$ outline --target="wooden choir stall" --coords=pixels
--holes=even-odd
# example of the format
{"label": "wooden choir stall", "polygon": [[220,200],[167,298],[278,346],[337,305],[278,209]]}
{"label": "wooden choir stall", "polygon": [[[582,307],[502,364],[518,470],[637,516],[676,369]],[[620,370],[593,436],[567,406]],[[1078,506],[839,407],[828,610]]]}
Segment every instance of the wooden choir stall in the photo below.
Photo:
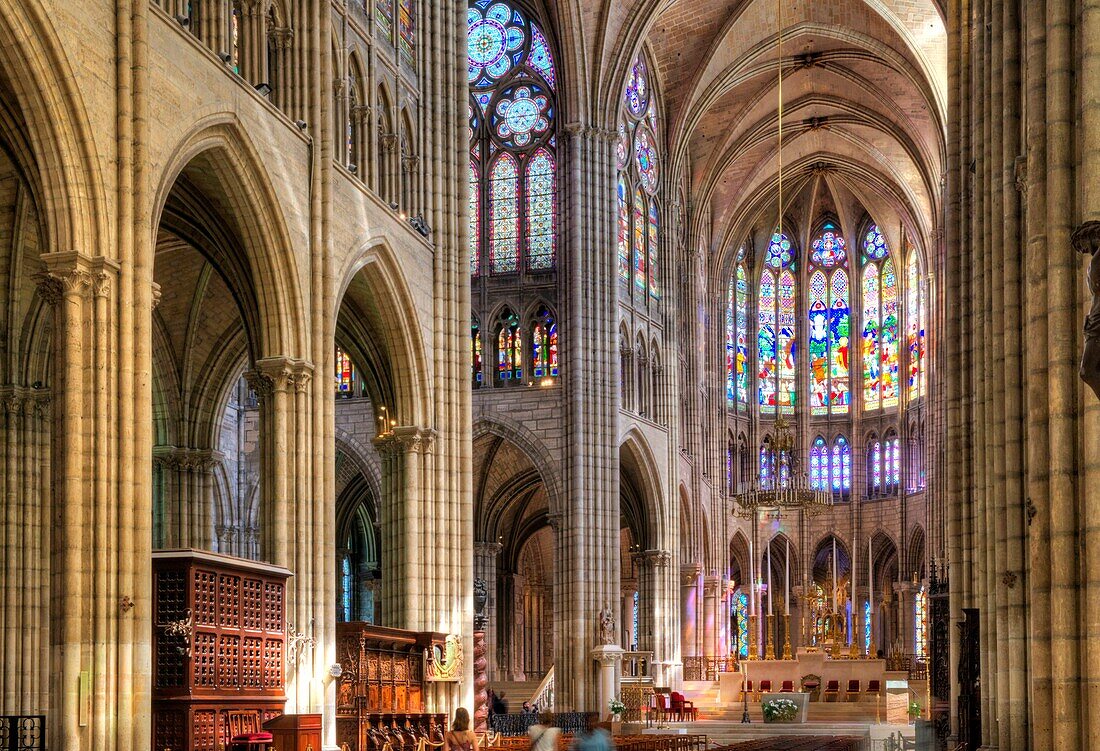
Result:
{"label": "wooden choir stall", "polygon": [[290,571],[273,565],[197,550],[179,550],[154,552],[153,710],[152,719],[153,751],[223,751],[235,736],[265,733],[263,723],[282,714],[285,702],[285,658],[286,648],[285,593]]}
{"label": "wooden choir stall", "polygon": [[425,712],[429,685],[436,681],[457,681],[463,664],[458,638],[431,632],[415,632],[375,626],[366,622],[337,623],[337,654],[342,670],[337,693],[337,744],[348,751],[380,751],[388,742],[395,751],[415,751],[422,738],[435,745],[441,742],[446,728],[447,716]]}

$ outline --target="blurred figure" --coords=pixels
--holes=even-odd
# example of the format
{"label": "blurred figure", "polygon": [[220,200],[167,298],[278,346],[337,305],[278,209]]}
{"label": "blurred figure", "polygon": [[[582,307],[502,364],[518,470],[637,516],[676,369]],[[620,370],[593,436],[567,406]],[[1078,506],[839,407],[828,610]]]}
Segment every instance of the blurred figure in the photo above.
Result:
{"label": "blurred figure", "polygon": [[586,728],[584,732],[576,736],[572,745],[572,751],[612,751],[611,737],[608,731],[598,726],[598,716],[595,712],[586,716]]}
{"label": "blurred figure", "polygon": [[538,724],[533,725],[528,732],[531,742],[530,751],[556,751],[558,738],[561,734],[561,730],[552,724],[552,713],[543,711],[539,718]]}

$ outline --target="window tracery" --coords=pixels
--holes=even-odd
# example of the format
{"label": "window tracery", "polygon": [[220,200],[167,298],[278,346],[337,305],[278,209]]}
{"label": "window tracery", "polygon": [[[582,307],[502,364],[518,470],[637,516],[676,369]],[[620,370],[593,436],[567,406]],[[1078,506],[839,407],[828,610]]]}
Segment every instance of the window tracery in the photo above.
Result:
{"label": "window tracery", "polygon": [[639,55],[632,66],[625,86],[615,151],[618,174],[618,249],[619,277],[626,285],[627,294],[637,303],[645,304],[660,299],[659,275],[659,245],[660,207],[657,196],[659,187],[659,158],[656,135],[657,113],[651,90],[648,67],[643,56]]}

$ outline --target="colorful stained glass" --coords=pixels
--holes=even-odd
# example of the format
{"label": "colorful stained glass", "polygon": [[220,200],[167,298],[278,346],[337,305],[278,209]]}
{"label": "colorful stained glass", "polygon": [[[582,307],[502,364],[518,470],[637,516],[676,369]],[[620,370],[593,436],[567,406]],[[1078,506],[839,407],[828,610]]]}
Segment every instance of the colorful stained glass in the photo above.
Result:
{"label": "colorful stained glass", "polygon": [[809,475],[811,488],[817,490],[828,490],[830,482],[829,450],[823,437],[819,436],[815,439],[810,452],[810,471]]}
{"label": "colorful stained glass", "polygon": [[647,236],[646,225],[646,201],[640,186],[635,192],[633,222],[634,220],[634,230],[633,234],[634,240],[632,251],[634,256],[634,279],[636,288],[642,292],[646,290],[648,281],[646,267],[647,260],[646,243]]}
{"label": "colorful stained glass", "polygon": [[778,377],[777,395],[780,412],[793,413],[797,400],[796,364],[797,360],[796,283],[794,273],[788,269],[784,269],[779,276],[778,295]]}
{"label": "colorful stained glass", "polygon": [[519,209],[518,190],[518,171],[515,158],[509,152],[502,152],[494,164],[490,177],[489,226],[490,269],[492,273],[511,273],[518,270]]}
{"label": "colorful stained glass", "polygon": [[536,321],[533,333],[533,347],[532,354],[533,374],[535,378],[557,377],[559,373],[559,359],[558,336],[556,321],[551,311],[545,306],[541,306],[536,314]]}
{"label": "colorful stained glass", "polygon": [[531,270],[551,269],[554,265],[555,251],[554,219],[555,189],[555,168],[554,159],[546,149],[539,149],[529,162],[526,171],[528,238],[527,264]]}
{"label": "colorful stained glass", "polygon": [[415,65],[415,0],[399,0],[399,46],[401,58],[410,65]]}
{"label": "colorful stained glass", "polygon": [[846,270],[839,268],[832,273],[830,292],[829,343],[830,373],[830,394],[829,398],[830,408],[833,414],[843,414],[848,412],[850,401],[849,375],[850,319],[850,303],[849,278]]}
{"label": "colorful stained glass", "polygon": [[737,334],[735,322],[735,280],[731,277],[728,287],[726,314],[726,337],[725,341],[726,361],[726,381],[727,403],[730,407],[737,402],[735,379],[736,357],[736,348],[735,344]]}
{"label": "colorful stained glass", "polygon": [[760,461],[759,468],[760,484],[764,487],[770,487],[775,479],[775,468],[774,455],[768,449],[767,442],[760,448]]}
{"label": "colorful stained glass", "polygon": [[471,327],[472,370],[472,376],[475,387],[481,386],[483,378],[483,369],[482,346],[480,327],[478,319],[473,316]]}
{"label": "colorful stained glass", "polygon": [[518,318],[509,310],[505,309],[500,318],[497,340],[497,376],[500,381],[507,382],[517,382],[522,380],[522,334]]}
{"label": "colorful stained glass", "polygon": [[881,277],[882,307],[882,324],[880,338],[882,365],[880,373],[882,401],[883,408],[897,407],[899,398],[899,338],[898,295],[897,280],[892,259],[887,258],[883,264]]}
{"label": "colorful stained glass", "polygon": [[927,658],[927,592],[922,585],[915,596],[914,611],[914,655],[919,661]]}
{"label": "colorful stained glass", "polygon": [[851,451],[847,440],[842,436],[838,436],[834,442],[832,451],[833,455],[831,469],[831,488],[834,493],[849,493],[851,486]]}
{"label": "colorful stained glass", "polygon": [[846,260],[846,245],[843,237],[838,234],[834,226],[827,223],[821,236],[812,243],[811,261],[814,265],[829,268],[844,264]]}
{"label": "colorful stained glass", "polygon": [[776,384],[777,362],[777,324],[775,278],[770,270],[766,269],[762,272],[759,290],[758,325],[758,357],[759,361],[758,380],[758,401],[762,412],[775,412],[777,405]]}
{"label": "colorful stained glass", "polygon": [[618,247],[619,277],[621,281],[629,283],[630,277],[630,222],[627,193],[627,187],[624,177],[620,174],[618,179],[617,188],[618,214]]}
{"label": "colorful stained glass", "polygon": [[346,397],[353,395],[353,385],[355,378],[355,371],[354,366],[350,358],[345,351],[338,347],[335,354],[336,373],[335,374],[335,389],[338,395]]}
{"label": "colorful stained glass", "polygon": [[773,269],[778,269],[786,267],[791,264],[794,259],[794,250],[792,244],[785,234],[775,233],[770,241],[766,258],[765,263]]}
{"label": "colorful stained glass", "polygon": [[863,271],[863,318],[864,324],[862,333],[863,351],[863,389],[864,409],[869,410],[878,409],[881,405],[881,391],[880,374],[881,364],[879,342],[880,303],[879,292],[879,278],[878,267],[874,264],[867,264]]}
{"label": "colorful stained glass", "polygon": [[871,495],[878,495],[882,493],[883,489],[882,466],[883,455],[882,454],[882,445],[878,440],[874,440],[871,445],[869,451],[869,483],[871,491]]}
{"label": "colorful stained glass", "polygon": [[740,409],[746,410],[748,402],[749,376],[748,367],[749,363],[748,298],[748,284],[746,271],[744,263],[738,263],[736,275],[736,313],[735,317],[736,331],[736,360],[735,364],[736,376],[737,398]]}
{"label": "colorful stained glass", "polygon": [[886,439],[885,446],[885,451],[883,473],[886,493],[896,493],[900,486],[900,440],[897,436]]}
{"label": "colorful stained glass", "polygon": [[872,613],[870,600],[863,600],[863,633],[864,649],[865,653],[870,654],[871,650]]}
{"label": "colorful stained glass", "polygon": [[470,257],[470,273],[475,276],[480,273],[480,243],[481,215],[479,209],[479,187],[478,166],[472,160],[469,166],[469,207]]}
{"label": "colorful stained glass", "polygon": [[648,288],[650,296],[656,299],[660,297],[658,282],[658,258],[659,254],[658,237],[659,216],[657,203],[655,199],[650,199],[648,217],[648,241],[647,245],[648,265]]}
{"label": "colorful stained glass", "polygon": [[828,293],[826,276],[823,271],[817,270],[812,273],[809,283],[809,329],[808,342],[810,377],[810,405],[812,415],[828,414],[829,396],[829,365],[828,326],[829,314],[827,301]]}
{"label": "colorful stained glass", "polygon": [[505,92],[497,102],[493,124],[496,135],[503,141],[505,146],[521,148],[531,145],[534,139],[546,133],[550,125],[550,104],[548,95],[535,85],[521,85]]}
{"label": "colorful stained glass", "polygon": [[[503,2],[491,3],[481,0],[468,9],[468,82],[479,87],[489,86],[520,62],[527,37],[527,24],[525,19]],[[392,18],[392,0],[379,0],[380,5],[390,6],[389,17]]]}
{"label": "colorful stained glass", "polygon": [[910,248],[907,265],[906,286],[906,321],[908,360],[908,400],[915,400],[923,394],[922,369],[924,330],[923,299],[918,257],[915,249]]}
{"label": "colorful stained glass", "polygon": [[626,123],[620,120],[617,131],[618,135],[615,146],[616,160],[616,168],[621,170],[626,167],[630,152],[629,138]]}
{"label": "colorful stained glass", "polygon": [[736,597],[736,625],[737,641],[735,653],[742,658],[747,658],[749,653],[749,628],[748,597],[745,592],[739,591]]}
{"label": "colorful stained glass", "polygon": [[649,194],[654,195],[658,188],[658,168],[656,152],[651,142],[651,138],[644,128],[639,128],[636,133],[635,148],[635,159],[642,185]]}
{"label": "colorful stained glass", "polygon": [[375,0],[375,22],[380,36],[387,41],[392,41],[393,11],[393,0]]}
{"label": "colorful stained glass", "polygon": [[649,101],[649,91],[647,67],[643,58],[639,56],[632,66],[625,90],[625,103],[630,113],[637,118],[643,117],[646,112]]}
{"label": "colorful stained glass", "polygon": [[552,88],[555,84],[555,71],[553,58],[549,50],[549,46],[545,38],[537,26],[531,25],[532,44],[527,63],[536,70]]}
{"label": "colorful stained glass", "polygon": [[864,254],[866,259],[873,260],[880,260],[885,258],[888,254],[888,249],[884,237],[875,224],[869,227],[864,240]]}

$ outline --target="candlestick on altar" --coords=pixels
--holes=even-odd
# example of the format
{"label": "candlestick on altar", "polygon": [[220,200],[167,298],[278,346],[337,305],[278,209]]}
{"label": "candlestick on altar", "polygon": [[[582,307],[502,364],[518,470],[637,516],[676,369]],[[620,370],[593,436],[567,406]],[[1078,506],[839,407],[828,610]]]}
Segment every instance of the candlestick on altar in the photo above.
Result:
{"label": "candlestick on altar", "polygon": [[772,613],[767,613],[767,620],[766,649],[765,659],[774,661],[775,657],[774,631],[775,623],[775,615]]}
{"label": "candlestick on altar", "polygon": [[770,553],[771,551],[771,541],[769,541],[767,552],[767,604],[767,612],[770,616],[774,612],[772,594],[772,565]]}
{"label": "candlestick on altar", "polygon": [[783,660],[788,660],[792,659],[791,643],[790,638],[790,618],[789,613],[784,616],[784,641],[782,657]]}
{"label": "candlestick on altar", "polygon": [[785,595],[784,600],[785,610],[784,614],[789,618],[790,614],[790,582],[789,539],[785,541]]}
{"label": "candlestick on altar", "polygon": [[837,592],[839,583],[837,575],[837,559],[836,540],[834,536],[832,543],[832,586],[833,590],[832,603],[832,608],[834,616],[838,612],[837,601]]}

